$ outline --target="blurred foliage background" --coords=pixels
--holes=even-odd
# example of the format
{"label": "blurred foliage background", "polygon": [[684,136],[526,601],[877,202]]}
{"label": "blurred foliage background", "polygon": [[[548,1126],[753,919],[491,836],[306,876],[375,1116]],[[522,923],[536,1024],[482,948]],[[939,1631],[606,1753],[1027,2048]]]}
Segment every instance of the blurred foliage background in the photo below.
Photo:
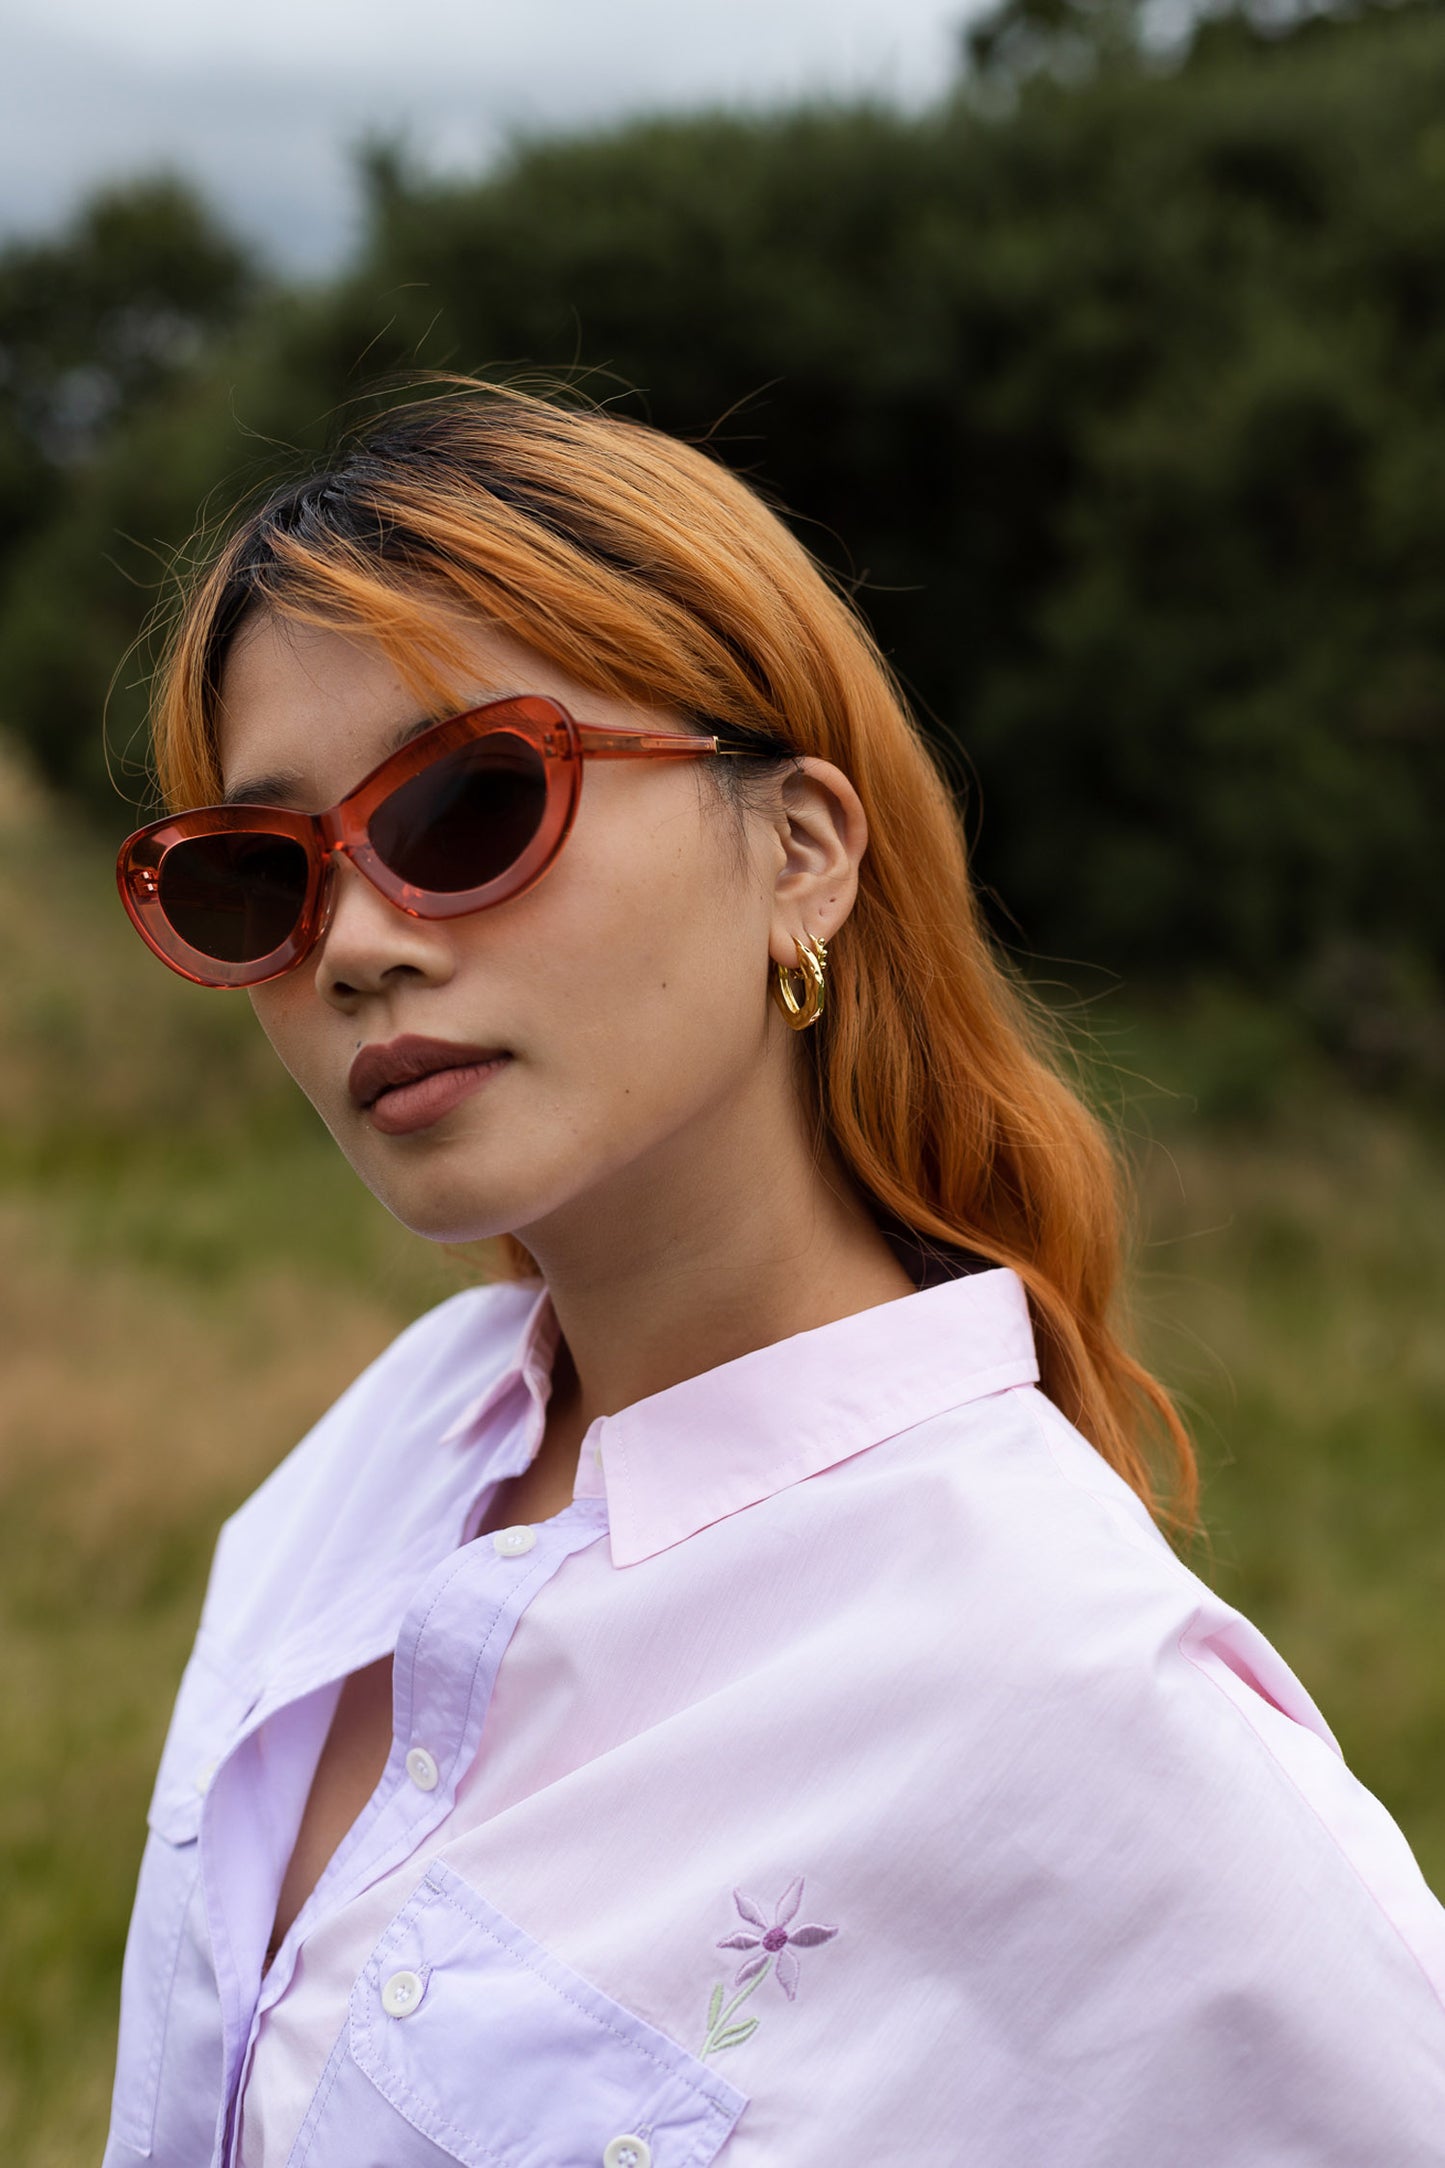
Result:
{"label": "blurred foliage background", "polygon": [[95,197],[63,232],[0,250],[0,893],[8,939],[0,992],[0,1538],[5,1645],[0,1880],[10,1962],[0,1975],[0,2146],[36,2168],[96,2159],[105,2118],[119,1958],[151,1772],[218,1521],[403,1321],[455,1284],[460,1267],[408,1238],[359,1189],[234,1002],[174,985],[140,952],[110,891],[110,847],[148,809],[143,730],[147,637],[173,569],[249,490],[333,441],[381,375],[418,368],[571,373],[583,391],[702,441],[761,484],[857,595],[959,782],[998,934],[1058,1001],[1139,1174],[1141,1337],[1197,1422],[1208,1478],[1200,1571],[1261,1622],[1318,1697],[1358,1772],[1396,1812],[1437,1886],[1445,1885],[1445,1677],[1438,1644],[1445,1547],[1445,1143],[1437,1114],[1445,1051],[1445,9],[1432,0],[1314,14],[1214,13],[1162,52],[1122,0],[1006,0],[969,32],[953,96],[921,116],[866,106],[668,120],[522,147],[477,180],[435,180],[383,143],[361,158],[366,228],[353,260],[324,284],[284,284],[177,178],[143,177]]}

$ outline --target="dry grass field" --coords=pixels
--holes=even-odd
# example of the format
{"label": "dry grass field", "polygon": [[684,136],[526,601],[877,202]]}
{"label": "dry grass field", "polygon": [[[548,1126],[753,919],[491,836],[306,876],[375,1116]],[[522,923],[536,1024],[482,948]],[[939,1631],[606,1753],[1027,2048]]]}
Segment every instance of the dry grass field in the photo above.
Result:
{"label": "dry grass field", "polygon": [[[218,1521],[405,1320],[457,1284],[462,1267],[407,1237],[362,1192],[259,1042],[244,1001],[188,990],[145,959],[115,905],[107,862],[11,777],[0,802],[0,914],[7,936],[0,990],[0,1735],[0,1892],[7,1960],[0,1972],[0,2159],[34,2168],[85,2168],[98,2161],[108,2095],[120,1953],[151,1775]],[[1206,1461],[1208,1538],[1199,1569],[1260,1621],[1317,1696],[1358,1771],[1395,1811],[1438,1887],[1445,1883],[1445,1676],[1438,1627],[1445,1570],[1445,1149],[1419,1117],[1356,1101],[1287,1062],[1248,1118],[1214,1084],[1196,1107],[1199,1074],[1229,1071],[1226,1023],[1204,1009],[1185,1024],[1108,1026],[1146,1209],[1138,1307],[1148,1352],[1189,1403]]]}

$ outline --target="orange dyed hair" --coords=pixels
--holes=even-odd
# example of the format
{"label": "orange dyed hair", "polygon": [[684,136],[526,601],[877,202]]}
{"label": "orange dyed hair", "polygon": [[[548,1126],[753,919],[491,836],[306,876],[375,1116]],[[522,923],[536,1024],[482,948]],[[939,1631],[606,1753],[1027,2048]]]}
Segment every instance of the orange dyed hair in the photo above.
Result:
{"label": "orange dyed hair", "polygon": [[[465,380],[386,414],[353,436],[327,471],[281,489],[241,524],[186,596],[157,679],[153,743],[159,790],[169,808],[212,802],[221,794],[216,728],[220,674],[234,629],[255,606],[372,636],[415,688],[443,702],[457,696],[459,659],[443,605],[480,613],[594,689],[738,733],[761,732],[840,766],[859,791],[871,832],[855,909],[831,948],[827,1016],[800,1049],[824,1134],[879,1213],[929,1246],[969,1251],[1016,1270],[1029,1292],[1045,1391],[1152,1508],[1190,1526],[1198,1486],[1189,1440],[1167,1394],[1124,1347],[1112,1322],[1124,1250],[1119,1171],[1106,1135],[1059,1073],[1046,1020],[992,951],[972,890],[958,813],[879,652],[853,609],[753,490],[700,450],[616,415]],[[508,1238],[505,1269],[529,1270],[527,1252]]]}

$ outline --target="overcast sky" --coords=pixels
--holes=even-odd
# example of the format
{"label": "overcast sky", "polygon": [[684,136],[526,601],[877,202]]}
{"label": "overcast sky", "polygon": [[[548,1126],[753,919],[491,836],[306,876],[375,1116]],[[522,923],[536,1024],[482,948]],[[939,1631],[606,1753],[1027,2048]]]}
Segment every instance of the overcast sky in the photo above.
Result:
{"label": "overcast sky", "polygon": [[958,21],[978,0],[242,0],[0,0],[0,232],[13,233],[52,226],[95,181],[169,163],[194,175],[242,228],[261,239],[276,259],[300,268],[325,266],[345,250],[352,208],[346,148],[369,130],[405,130],[418,156],[446,169],[476,170],[515,131],[534,132],[713,102],[769,104],[807,93],[876,94],[915,107],[939,93],[951,73]]}

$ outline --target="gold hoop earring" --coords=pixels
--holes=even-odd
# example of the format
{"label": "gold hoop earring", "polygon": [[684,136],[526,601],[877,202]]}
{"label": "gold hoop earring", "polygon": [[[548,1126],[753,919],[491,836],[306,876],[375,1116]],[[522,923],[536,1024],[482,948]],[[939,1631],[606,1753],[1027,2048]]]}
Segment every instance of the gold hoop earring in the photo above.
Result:
{"label": "gold hoop earring", "polygon": [[[794,938],[799,961],[797,967],[775,964],[772,991],[774,999],[791,1029],[801,1032],[815,1024],[823,1014],[825,1003],[827,954],[825,945],[819,937]],[[793,978],[801,978],[803,982],[802,998],[794,991]]]}

